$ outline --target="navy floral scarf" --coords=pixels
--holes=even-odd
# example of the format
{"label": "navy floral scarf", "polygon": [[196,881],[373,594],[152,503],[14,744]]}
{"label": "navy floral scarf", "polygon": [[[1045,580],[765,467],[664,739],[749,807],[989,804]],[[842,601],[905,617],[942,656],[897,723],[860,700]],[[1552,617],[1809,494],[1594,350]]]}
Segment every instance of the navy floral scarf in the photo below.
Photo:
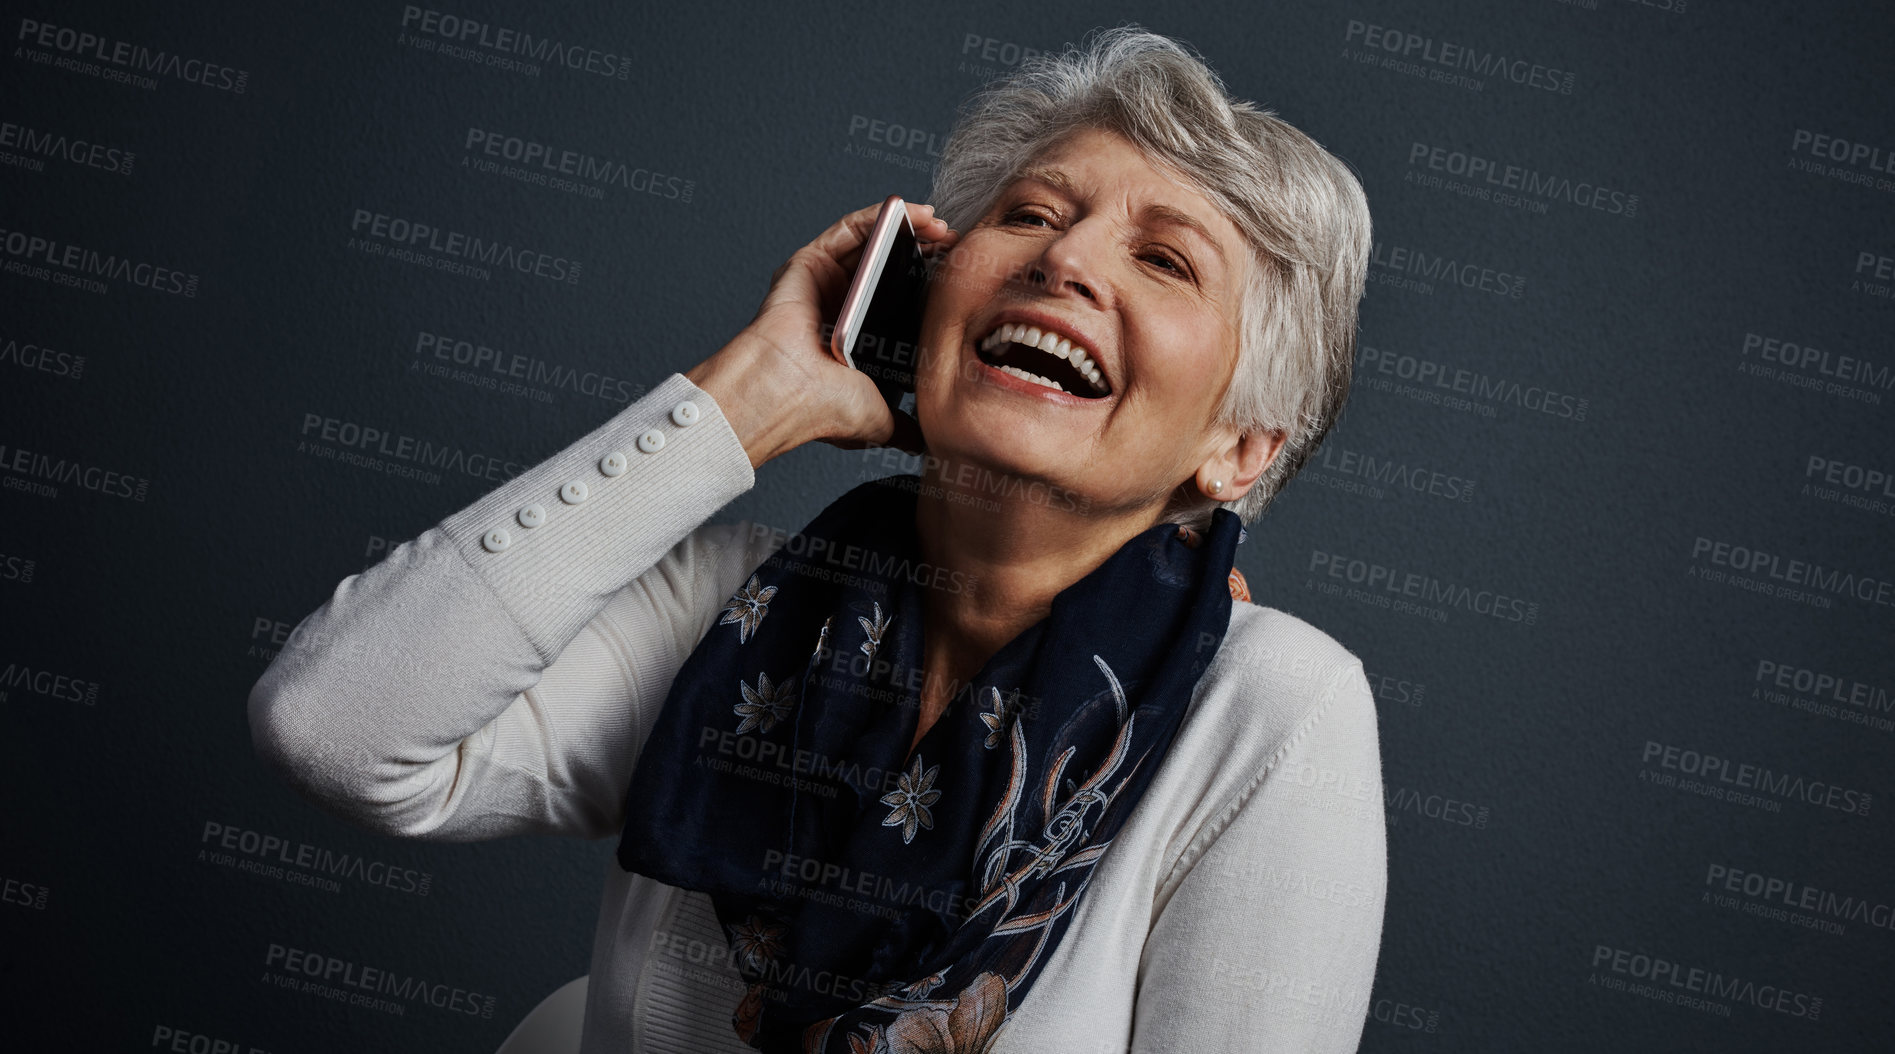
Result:
{"label": "navy floral scarf", "polygon": [[863,483],[840,497],[759,567],[683,665],[633,771],[617,858],[623,869],[710,895],[747,991],[731,1018],[741,1040],[771,1054],[985,1052],[1060,940],[1098,862],[1154,775],[1225,632],[1239,584],[1232,561],[1243,532],[1238,516],[1220,506],[1204,536],[1170,523],[1143,532],[1054,599],[1048,616],[999,649],[909,752],[920,714],[923,589],[969,592],[979,583],[921,560],[914,525],[918,476],[900,476]]}

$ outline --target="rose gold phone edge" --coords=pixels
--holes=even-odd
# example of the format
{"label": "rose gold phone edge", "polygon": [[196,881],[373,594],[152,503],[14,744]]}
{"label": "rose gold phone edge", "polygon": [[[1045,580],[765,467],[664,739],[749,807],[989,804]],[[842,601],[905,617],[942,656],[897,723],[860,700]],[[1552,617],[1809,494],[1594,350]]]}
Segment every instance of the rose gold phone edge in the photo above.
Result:
{"label": "rose gold phone edge", "polygon": [[894,243],[897,225],[908,223],[904,200],[898,195],[891,194],[884,199],[869,239],[865,244],[832,334],[831,348],[834,355],[847,365],[854,369],[852,346],[866,314],[875,284],[868,276],[879,276]]}

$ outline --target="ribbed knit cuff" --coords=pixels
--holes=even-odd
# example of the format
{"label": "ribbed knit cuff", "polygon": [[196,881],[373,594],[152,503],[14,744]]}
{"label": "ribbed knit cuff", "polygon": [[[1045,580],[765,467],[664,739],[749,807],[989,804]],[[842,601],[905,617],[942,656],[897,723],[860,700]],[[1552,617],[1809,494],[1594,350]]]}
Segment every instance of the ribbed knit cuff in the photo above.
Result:
{"label": "ribbed knit cuff", "polygon": [[755,475],[744,448],[712,396],[676,372],[580,440],[442,521],[440,528],[499,597],[548,665],[610,599],[718,510],[754,485]]}

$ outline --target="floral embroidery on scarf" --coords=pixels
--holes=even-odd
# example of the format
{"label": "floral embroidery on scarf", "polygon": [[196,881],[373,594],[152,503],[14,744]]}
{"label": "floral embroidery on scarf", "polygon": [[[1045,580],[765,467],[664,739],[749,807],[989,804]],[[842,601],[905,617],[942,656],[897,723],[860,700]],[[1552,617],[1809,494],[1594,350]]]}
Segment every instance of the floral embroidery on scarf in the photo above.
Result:
{"label": "floral embroidery on scarf", "polygon": [[732,597],[718,625],[739,624],[740,643],[745,643],[756,630],[767,612],[768,604],[778,591],[777,586],[762,587],[758,575],[753,573],[744,587]]}
{"label": "floral embroidery on scarf", "polygon": [[733,951],[748,968],[759,972],[781,952],[784,927],[762,921],[757,915],[751,915],[741,924],[731,927]]}
{"label": "floral embroidery on scarf", "polygon": [[921,758],[917,753],[911,771],[903,773],[898,779],[898,787],[881,798],[882,803],[895,807],[882,822],[883,826],[901,826],[904,845],[911,842],[918,827],[932,829],[932,815],[927,807],[940,798],[943,791],[931,788],[939,769],[939,764],[930,768],[923,775]]}
{"label": "floral embroidery on scarf", "polygon": [[1004,733],[1008,710],[1002,699],[998,688],[990,686],[988,690],[991,701],[992,711],[979,713],[980,720],[990,729],[983,743],[984,749],[992,749],[998,746]]}
{"label": "floral embroidery on scarf", "polygon": [[902,990],[905,997],[915,999],[924,999],[944,982],[943,976],[939,973],[935,973],[910,984]]}
{"label": "floral embroidery on scarf", "polygon": [[[1062,863],[1067,851],[1087,835],[1089,813],[1096,806],[1103,815],[1127,780],[1123,779],[1110,793],[1102,789],[1126,760],[1137,715],[1130,713],[1121,685],[1102,657],[1095,654],[1092,659],[1106,677],[1119,714],[1119,730],[1102,767],[1078,786],[1062,778],[1069,751],[1056,761],[1042,788],[1041,816],[1046,817],[1040,840],[1016,837],[1014,828],[1015,812],[1026,789],[1027,751],[1024,727],[1017,721],[1011,725],[1013,772],[1007,791],[980,836],[983,898],[968,910],[970,919],[996,901],[1003,903],[1002,922],[992,931],[997,934],[1033,929],[1049,923],[1073,904],[1090,879],[1092,863],[1102,856],[1111,841],[1090,846]],[[1017,920],[1010,919],[1018,907],[1020,880],[1034,874],[1050,875],[1079,868],[1079,888],[1067,899],[1064,881],[1059,884],[1054,908]],[[1025,853],[1024,861],[1014,867],[1015,853]],[[1055,800],[1059,791],[1064,791],[1064,801]]]}
{"label": "floral embroidery on scarf", "polygon": [[884,615],[878,603],[874,603],[874,620],[858,615],[858,622],[864,630],[867,637],[860,646],[860,650],[867,656],[872,659],[892,618]]}
{"label": "floral embroidery on scarf", "polygon": [[[950,998],[930,997],[947,979],[939,972],[874,1000],[870,1005],[896,1014],[886,1025],[861,1023],[847,1038],[849,1054],[988,1054],[1008,1016],[1008,995],[1039,959],[1045,932],[1075,907],[1090,881],[1093,869],[1111,845],[1111,839],[1078,848],[1130,779],[1119,772],[1126,765],[1137,716],[1131,713],[1120,682],[1102,657],[1092,656],[1115,701],[1119,730],[1102,767],[1079,784],[1064,775],[1064,760],[1056,763],[1041,789],[1044,825],[1038,835],[1014,830],[1020,800],[1030,792],[1026,782],[1028,752],[1024,726],[1016,720],[1008,725],[1012,762],[1009,786],[980,836],[981,899],[968,910],[968,923],[992,906],[999,906],[999,917],[991,934],[1032,943],[1033,948],[1012,978],[985,968]],[[823,1054],[836,1016],[812,1023],[804,1032],[805,1054]],[[1025,879],[1039,875],[1071,875],[1029,898],[1021,890]]]}
{"label": "floral embroidery on scarf", "polygon": [[[863,1025],[862,1031],[848,1035],[849,1054],[984,1054],[990,1049],[1007,1014],[1007,987],[999,975],[985,971],[953,999],[902,1011],[887,1025]],[[828,1020],[811,1026],[806,1036],[805,1049],[811,1052],[821,1051],[821,1036],[827,1031]]]}
{"label": "floral embroidery on scarf", "polygon": [[[687,757],[691,737],[733,712],[743,732],[839,758],[861,751],[888,768],[905,755],[893,788],[840,779],[858,795],[831,807],[794,793],[784,796],[641,764],[633,786],[654,801],[755,805],[710,830],[686,852],[685,880],[711,893],[745,982],[730,1020],[740,1041],[783,1054],[992,1054],[1010,1016],[1070,924],[1097,868],[1175,733],[1202,665],[1175,659],[1194,640],[1214,639],[1229,613],[1214,572],[1223,567],[1232,599],[1247,591],[1229,571],[1235,516],[1219,511],[1203,532],[1168,524],[1120,547],[1109,566],[1073,585],[1070,615],[1000,658],[968,709],[983,723],[953,726],[931,765],[913,748],[901,754],[899,707],[878,708],[880,674],[827,677],[849,617],[858,619],[857,654],[910,665],[920,648],[920,624],[890,635],[893,617],[910,611],[916,597],[896,577],[891,593],[860,582],[789,587],[801,564],[771,561],[728,600],[719,624],[738,626],[738,643],[718,633],[699,643],[660,717],[668,758]],[[887,928],[872,920],[832,918],[829,903],[799,904],[773,885],[766,897],[741,874],[724,873],[760,840],[779,838],[884,874],[924,876],[959,890],[957,901]],[[809,534],[873,542],[900,556],[916,548],[910,535],[881,529],[911,515],[909,497],[867,490],[831,504]],[[669,873],[670,826],[628,817],[618,856],[622,868]],[[779,965],[861,976],[869,986],[853,998]],[[787,661],[810,627],[820,626],[812,653]],[[1120,685],[1113,670],[1121,665],[1140,679]],[[727,694],[732,673],[740,675],[741,701]],[[778,620],[765,638],[760,624],[773,609]],[[651,794],[655,783],[692,793]],[[1053,721],[1032,721],[1050,701]],[[749,636],[775,658],[756,658]]]}
{"label": "floral embroidery on scarf", "polygon": [[740,733],[756,729],[764,733],[770,732],[778,722],[786,719],[795,701],[797,687],[794,678],[786,678],[773,686],[766,673],[759,671],[756,689],[740,679],[740,687],[744,701],[735,705],[733,713],[743,718],[736,731]]}

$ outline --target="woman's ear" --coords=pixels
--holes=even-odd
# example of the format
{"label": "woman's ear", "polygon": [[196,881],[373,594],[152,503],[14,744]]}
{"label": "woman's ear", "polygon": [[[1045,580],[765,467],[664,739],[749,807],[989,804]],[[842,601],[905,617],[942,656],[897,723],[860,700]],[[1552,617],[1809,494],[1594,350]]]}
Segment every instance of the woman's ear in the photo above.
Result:
{"label": "woman's ear", "polygon": [[1199,469],[1199,480],[1221,480],[1225,487],[1213,497],[1224,500],[1233,500],[1244,495],[1269,467],[1280,453],[1287,436],[1285,431],[1279,429],[1236,435]]}

